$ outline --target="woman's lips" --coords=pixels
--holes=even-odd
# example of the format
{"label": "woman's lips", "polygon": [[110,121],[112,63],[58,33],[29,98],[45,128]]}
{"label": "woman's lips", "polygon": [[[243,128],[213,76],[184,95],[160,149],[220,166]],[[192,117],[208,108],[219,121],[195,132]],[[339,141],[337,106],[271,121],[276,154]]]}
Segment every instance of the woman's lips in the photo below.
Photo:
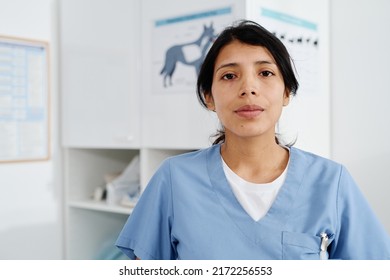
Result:
{"label": "woman's lips", "polygon": [[238,116],[248,119],[254,118],[261,114],[264,110],[263,108],[257,105],[245,105],[240,107],[234,111]]}

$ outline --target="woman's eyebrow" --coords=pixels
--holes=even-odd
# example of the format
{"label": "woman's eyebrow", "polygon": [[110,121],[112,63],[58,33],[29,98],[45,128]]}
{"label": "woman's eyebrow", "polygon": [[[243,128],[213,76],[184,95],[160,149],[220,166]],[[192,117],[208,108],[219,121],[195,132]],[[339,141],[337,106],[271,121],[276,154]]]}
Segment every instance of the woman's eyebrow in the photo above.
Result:
{"label": "woman's eyebrow", "polygon": [[216,72],[223,68],[229,67],[233,67],[238,66],[238,63],[233,62],[231,63],[226,63],[219,66],[215,71]]}
{"label": "woman's eyebrow", "polygon": [[[235,67],[239,65],[239,63],[232,62],[230,63],[226,63],[221,65],[215,70],[216,72],[223,68],[230,67]],[[273,65],[277,65],[274,62],[266,60],[260,60],[258,61],[257,61],[253,64],[260,65],[266,64]]]}

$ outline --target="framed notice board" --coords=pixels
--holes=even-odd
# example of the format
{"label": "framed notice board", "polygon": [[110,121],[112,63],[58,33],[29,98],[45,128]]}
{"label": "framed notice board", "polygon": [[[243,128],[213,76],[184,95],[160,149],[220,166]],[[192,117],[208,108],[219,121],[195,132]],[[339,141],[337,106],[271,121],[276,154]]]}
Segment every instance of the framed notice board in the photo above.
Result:
{"label": "framed notice board", "polygon": [[49,56],[48,43],[42,41],[38,41],[19,38],[8,37],[0,35],[0,163],[45,160],[50,159],[50,136],[49,129],[50,125],[49,80]]}

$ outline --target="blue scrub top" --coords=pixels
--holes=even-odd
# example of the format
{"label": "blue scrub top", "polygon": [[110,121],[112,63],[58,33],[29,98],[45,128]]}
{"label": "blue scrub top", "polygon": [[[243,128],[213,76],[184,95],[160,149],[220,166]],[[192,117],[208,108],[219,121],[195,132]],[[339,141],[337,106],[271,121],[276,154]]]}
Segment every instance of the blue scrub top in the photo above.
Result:
{"label": "blue scrub top", "polygon": [[204,260],[219,259],[320,259],[321,233],[326,233],[329,238],[329,245],[326,255],[332,259],[390,259],[390,240],[389,236],[378,220],[348,172],[343,166],[334,162],[292,147],[290,151],[290,161],[286,180],[279,192],[272,206],[264,217],[258,221],[254,221],[246,212],[237,200],[228,183],[223,170],[220,153],[220,144],[206,149],[169,158],[164,161],[149,183],[119,236],[115,245],[133,260],[136,256],[142,259],[199,259]]}

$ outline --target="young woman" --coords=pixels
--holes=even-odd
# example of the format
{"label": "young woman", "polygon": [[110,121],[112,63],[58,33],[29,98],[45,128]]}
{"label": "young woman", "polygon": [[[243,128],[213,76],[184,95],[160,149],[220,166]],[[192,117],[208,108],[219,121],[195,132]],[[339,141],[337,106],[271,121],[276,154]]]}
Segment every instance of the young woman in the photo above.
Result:
{"label": "young woman", "polygon": [[378,259],[390,259],[390,238],[377,219],[346,169],[339,164],[293,147],[280,145],[275,133],[275,127],[284,106],[288,105],[290,96],[295,94],[298,88],[290,57],[284,45],[272,34],[254,22],[243,21],[224,30],[213,44],[205,59],[198,78],[197,91],[201,104],[210,110],[215,111],[223,127],[212,147],[167,159],[153,176],[118,238],[116,245],[130,258],[151,259]]}

